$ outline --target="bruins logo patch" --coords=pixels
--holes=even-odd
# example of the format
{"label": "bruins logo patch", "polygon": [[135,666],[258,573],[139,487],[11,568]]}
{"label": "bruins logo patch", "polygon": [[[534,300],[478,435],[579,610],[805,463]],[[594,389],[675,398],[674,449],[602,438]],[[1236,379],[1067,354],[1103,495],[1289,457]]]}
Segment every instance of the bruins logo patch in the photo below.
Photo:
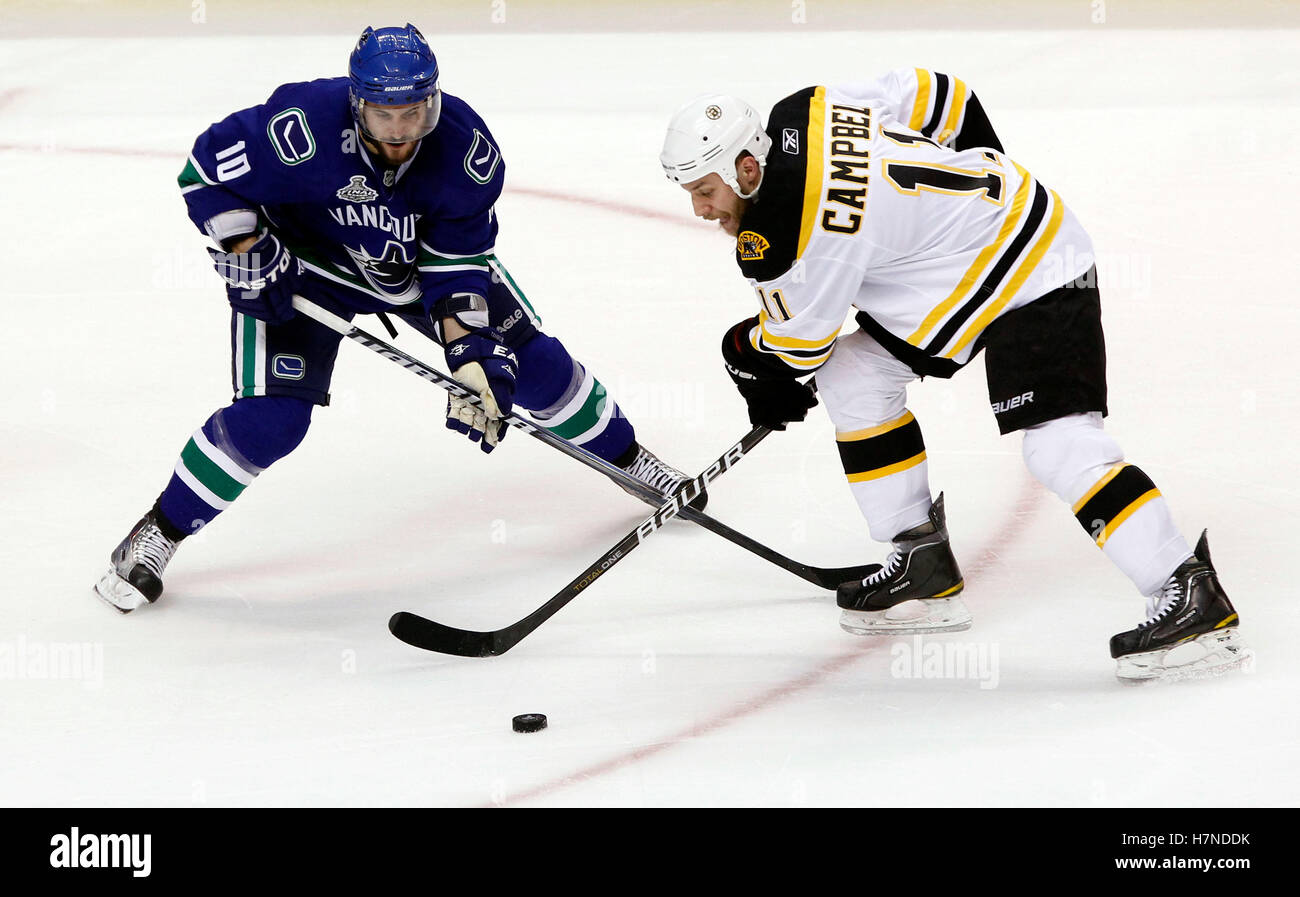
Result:
{"label": "bruins logo patch", "polygon": [[744,231],[739,234],[737,240],[737,250],[742,260],[755,260],[764,258],[764,253],[771,245],[769,241],[761,235],[752,231]]}

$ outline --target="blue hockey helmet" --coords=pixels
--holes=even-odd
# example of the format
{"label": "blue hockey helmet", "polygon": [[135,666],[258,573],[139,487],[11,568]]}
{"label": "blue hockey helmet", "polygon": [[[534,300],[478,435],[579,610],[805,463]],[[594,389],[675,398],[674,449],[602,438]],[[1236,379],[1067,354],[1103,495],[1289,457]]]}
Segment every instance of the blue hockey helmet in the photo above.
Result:
{"label": "blue hockey helmet", "polygon": [[[405,27],[365,28],[349,59],[349,94],[354,116],[365,135],[382,143],[403,143],[425,137],[437,124],[441,106],[438,63],[429,45],[418,29],[408,23]],[[412,106],[401,115],[383,107]]]}

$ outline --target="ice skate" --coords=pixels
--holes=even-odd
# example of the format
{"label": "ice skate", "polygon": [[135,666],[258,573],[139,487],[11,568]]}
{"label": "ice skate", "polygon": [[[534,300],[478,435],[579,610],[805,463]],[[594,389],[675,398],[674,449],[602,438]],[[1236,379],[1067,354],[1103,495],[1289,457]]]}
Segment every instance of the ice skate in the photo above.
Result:
{"label": "ice skate", "polygon": [[837,604],[842,610],[840,626],[854,635],[901,634],[961,631],[971,627],[971,615],[958,595],[964,589],[964,582],[950,547],[942,495],[932,505],[928,522],[898,535],[893,540],[894,548],[881,569],[866,579],[842,584],[837,591]]}
{"label": "ice skate", "polygon": [[95,592],[106,602],[122,613],[127,613],[147,603],[156,602],[163,590],[162,575],[178,544],[163,533],[158,524],[155,511],[151,510],[133,528],[112,554],[110,568],[95,586]]}
{"label": "ice skate", "polygon": [[[622,468],[630,475],[656,490],[665,499],[675,494],[691,482],[691,478],[682,472],[668,465],[651,452],[638,444],[633,444],[636,451],[635,457]],[[701,490],[700,494],[689,503],[690,507],[698,511],[704,510],[708,500],[707,491]],[[623,487],[627,491],[632,494],[631,490]]]}
{"label": "ice skate", "polygon": [[1136,628],[1113,636],[1110,643],[1111,655],[1118,661],[1117,676],[1125,682],[1165,681],[1216,675],[1246,666],[1254,655],[1240,637],[1237,614],[1220,584],[1209,553],[1207,535],[1203,532],[1192,557],[1173,572],[1160,594],[1148,600],[1148,619]]}

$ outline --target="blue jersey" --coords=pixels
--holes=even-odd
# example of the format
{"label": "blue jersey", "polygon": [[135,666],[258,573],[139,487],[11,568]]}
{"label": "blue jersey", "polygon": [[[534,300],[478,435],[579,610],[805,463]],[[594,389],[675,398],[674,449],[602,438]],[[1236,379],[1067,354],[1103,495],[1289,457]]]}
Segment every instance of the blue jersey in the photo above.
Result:
{"label": "blue jersey", "polygon": [[464,101],[444,93],[437,127],[421,140],[412,159],[392,169],[362,145],[349,103],[346,77],[283,85],[264,104],[240,111],[211,126],[197,139],[179,182],[191,218],[199,228],[219,240],[222,222],[257,220],[273,228],[311,274],[341,285],[357,311],[374,312],[419,302],[429,312],[439,299],[461,291],[487,296],[490,284],[489,255],[493,252],[497,229],[493,208],[504,183],[504,163],[485,123]]}

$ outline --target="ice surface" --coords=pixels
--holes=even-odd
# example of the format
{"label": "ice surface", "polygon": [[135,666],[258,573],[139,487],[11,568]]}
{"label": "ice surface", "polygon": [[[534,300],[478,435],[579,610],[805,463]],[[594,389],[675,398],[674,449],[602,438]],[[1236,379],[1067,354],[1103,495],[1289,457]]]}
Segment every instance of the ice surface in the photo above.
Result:
{"label": "ice surface", "polygon": [[[1125,31],[444,36],[436,41],[445,89],[474,103],[496,132],[509,167],[498,250],[554,332],[610,387],[651,449],[678,466],[699,470],[747,428],[716,353],[721,332],[754,308],[725,239],[689,218],[686,196],[663,180],[656,156],[671,109],[706,89],[738,92],[763,109],[792,90],[918,64],[958,74],[976,89],[1011,154],[1067,199],[1102,250],[1113,433],[1163,490],[1188,538],[1210,526],[1214,556],[1258,657],[1255,673],[1166,687],[1124,689],[1115,679],[1106,639],[1142,619],[1142,601],[1022,466],[1017,439],[997,437],[978,365],[954,381],[918,384],[909,401],[926,432],[934,491],[944,490],[975,628],[931,640],[949,655],[907,639],[856,639],[839,630],[833,598],[686,523],[662,531],[506,657],[476,661],[423,654],[390,638],[384,621],[401,608],[464,627],[497,628],[531,611],[637,522],[643,507],[587,469],[516,432],[490,457],[442,428],[443,393],[354,345],[341,347],[332,408],[318,410],[308,440],[176,555],[162,603],[121,618],[91,596],[110,550],[158,493],[188,435],[229,396],[227,306],[174,184],[186,151],[203,127],[287,81],[340,73],[353,37],[0,40],[0,251],[4,311],[0,564],[0,803],[8,805],[1294,805],[1300,796],[1296,587],[1286,565],[1295,545],[1297,481],[1295,146],[1300,145],[1295,32]],[[794,557],[829,566],[878,559],[841,476],[829,423],[819,409],[808,423],[774,436],[713,487],[710,512]],[[38,664],[63,646],[87,652],[80,678],[59,678]],[[549,715],[545,733],[517,736],[509,721],[523,711]],[[409,332],[398,344],[440,364],[439,353]]]}

